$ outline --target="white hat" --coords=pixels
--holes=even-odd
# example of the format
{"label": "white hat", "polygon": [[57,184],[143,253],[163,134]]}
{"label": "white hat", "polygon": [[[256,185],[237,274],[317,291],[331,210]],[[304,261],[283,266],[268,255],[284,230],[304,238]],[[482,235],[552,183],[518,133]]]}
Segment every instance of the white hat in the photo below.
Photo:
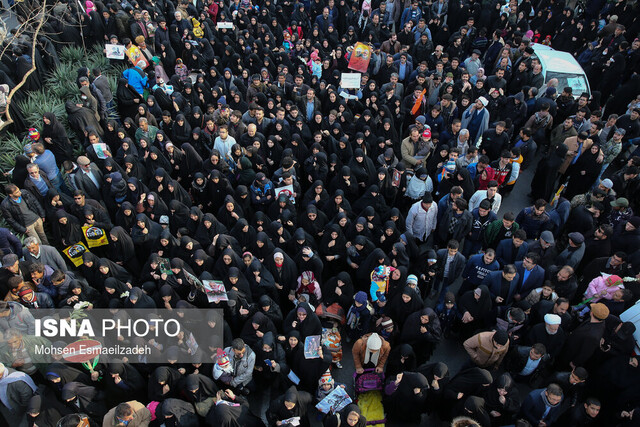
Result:
{"label": "white hat", "polygon": [[488,105],[488,101],[484,96],[480,96],[478,99],[483,105],[484,106],[486,107]]}
{"label": "white hat", "polygon": [[557,325],[561,324],[561,318],[559,315],[553,314],[546,314],[544,317],[544,321],[546,324],[553,325]]}
{"label": "white hat", "polygon": [[367,348],[371,351],[376,351],[380,349],[382,345],[382,341],[380,337],[377,333],[372,333],[370,337],[367,340]]}

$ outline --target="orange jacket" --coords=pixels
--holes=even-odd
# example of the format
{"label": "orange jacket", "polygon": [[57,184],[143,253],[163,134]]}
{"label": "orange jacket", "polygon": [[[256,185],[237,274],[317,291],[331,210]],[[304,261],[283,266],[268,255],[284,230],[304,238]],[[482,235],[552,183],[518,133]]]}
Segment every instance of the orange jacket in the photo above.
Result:
{"label": "orange jacket", "polygon": [[[361,369],[364,362],[366,352],[367,342],[368,338],[373,334],[371,333],[364,335],[354,343],[352,350],[355,368],[357,369]],[[384,338],[380,337],[382,341],[382,344],[380,349],[380,353],[378,357],[378,362],[376,367],[383,368],[385,364],[389,354],[390,350],[390,345]]]}

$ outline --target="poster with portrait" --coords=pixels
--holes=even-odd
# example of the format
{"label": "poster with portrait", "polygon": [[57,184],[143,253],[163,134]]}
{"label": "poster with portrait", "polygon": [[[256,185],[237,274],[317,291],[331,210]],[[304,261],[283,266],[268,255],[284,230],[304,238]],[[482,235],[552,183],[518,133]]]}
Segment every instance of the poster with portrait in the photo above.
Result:
{"label": "poster with portrait", "polygon": [[304,358],[309,359],[319,358],[320,356],[321,339],[321,335],[314,335],[312,336],[308,336],[305,338],[304,349]]}
{"label": "poster with portrait", "polygon": [[325,414],[332,414],[340,411],[345,408],[348,404],[352,403],[352,400],[343,387],[338,386],[322,400],[316,405],[316,409]]}
{"label": "poster with portrait", "polygon": [[127,57],[128,57],[132,64],[136,65],[140,62],[144,62],[140,66],[141,69],[146,69],[149,65],[147,60],[137,46],[132,45],[129,49],[126,50]]}
{"label": "poster with portrait", "polygon": [[125,52],[126,48],[122,45],[112,44],[105,44],[105,50],[106,58],[110,59],[123,60],[125,57]]}
{"label": "poster with portrait", "polygon": [[357,41],[351,53],[350,59],[348,64],[348,68],[362,73],[366,72],[368,68],[371,57],[372,51],[371,47],[368,45]]}

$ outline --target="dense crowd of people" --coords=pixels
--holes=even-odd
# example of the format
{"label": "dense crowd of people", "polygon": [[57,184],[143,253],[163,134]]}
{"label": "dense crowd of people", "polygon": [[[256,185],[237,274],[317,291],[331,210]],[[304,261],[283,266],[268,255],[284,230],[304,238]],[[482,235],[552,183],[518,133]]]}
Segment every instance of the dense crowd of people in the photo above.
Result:
{"label": "dense crowd of people", "polygon": [[[78,69],[78,99],[65,102],[67,120],[47,112],[40,128],[25,121],[14,101],[8,105],[17,131],[27,131],[23,155],[18,155],[0,209],[8,227],[0,229],[0,326],[0,409],[5,425],[20,426],[293,426],[298,425],[365,426],[368,421],[410,426],[428,420],[461,426],[631,426],[640,424],[640,381],[634,324],[619,317],[640,298],[640,74],[639,10],[637,2],[592,0],[575,12],[562,1],[363,1],[141,0],[95,1],[50,3],[34,58],[31,54],[31,29],[11,39],[0,66],[0,82],[13,89],[35,62],[38,67],[15,97],[43,88],[44,75],[59,63],[58,52],[65,46],[121,45],[134,54],[112,63],[127,64],[113,92],[101,69]],[[45,339],[34,335],[32,312],[46,308],[73,310],[108,308],[187,310],[218,308],[223,311],[223,348],[211,348],[214,358],[192,353],[192,363],[174,363],[190,349],[184,341],[145,342],[168,362],[151,365],[142,357],[90,364],[46,363],[33,349]],[[335,382],[352,360],[356,376],[380,377],[378,400],[322,414],[313,407],[341,387],[356,401],[359,391]],[[587,74],[590,89],[576,94],[574,82],[547,78],[533,48],[537,42],[573,54]],[[340,87],[360,41],[371,49],[359,89]],[[432,355],[444,340],[455,342],[463,365],[456,371]],[[227,300],[212,302],[198,285],[207,279],[223,282]],[[38,1],[16,2],[15,11],[24,22]],[[305,342],[320,335],[319,357],[306,358]],[[526,195],[531,203],[511,211],[504,208],[508,198]],[[89,240],[103,233],[109,240],[91,248]],[[532,182],[518,180],[526,168],[534,169]],[[213,329],[217,321],[211,316],[200,327]],[[77,257],[79,242],[87,251]]]}

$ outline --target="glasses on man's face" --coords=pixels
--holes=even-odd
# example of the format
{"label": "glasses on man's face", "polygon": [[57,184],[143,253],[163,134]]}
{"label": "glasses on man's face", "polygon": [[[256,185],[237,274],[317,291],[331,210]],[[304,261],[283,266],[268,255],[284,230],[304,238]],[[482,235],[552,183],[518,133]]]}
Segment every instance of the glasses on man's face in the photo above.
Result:
{"label": "glasses on man's face", "polygon": [[83,197],[81,196],[78,196],[74,197],[74,200],[82,200]]}

